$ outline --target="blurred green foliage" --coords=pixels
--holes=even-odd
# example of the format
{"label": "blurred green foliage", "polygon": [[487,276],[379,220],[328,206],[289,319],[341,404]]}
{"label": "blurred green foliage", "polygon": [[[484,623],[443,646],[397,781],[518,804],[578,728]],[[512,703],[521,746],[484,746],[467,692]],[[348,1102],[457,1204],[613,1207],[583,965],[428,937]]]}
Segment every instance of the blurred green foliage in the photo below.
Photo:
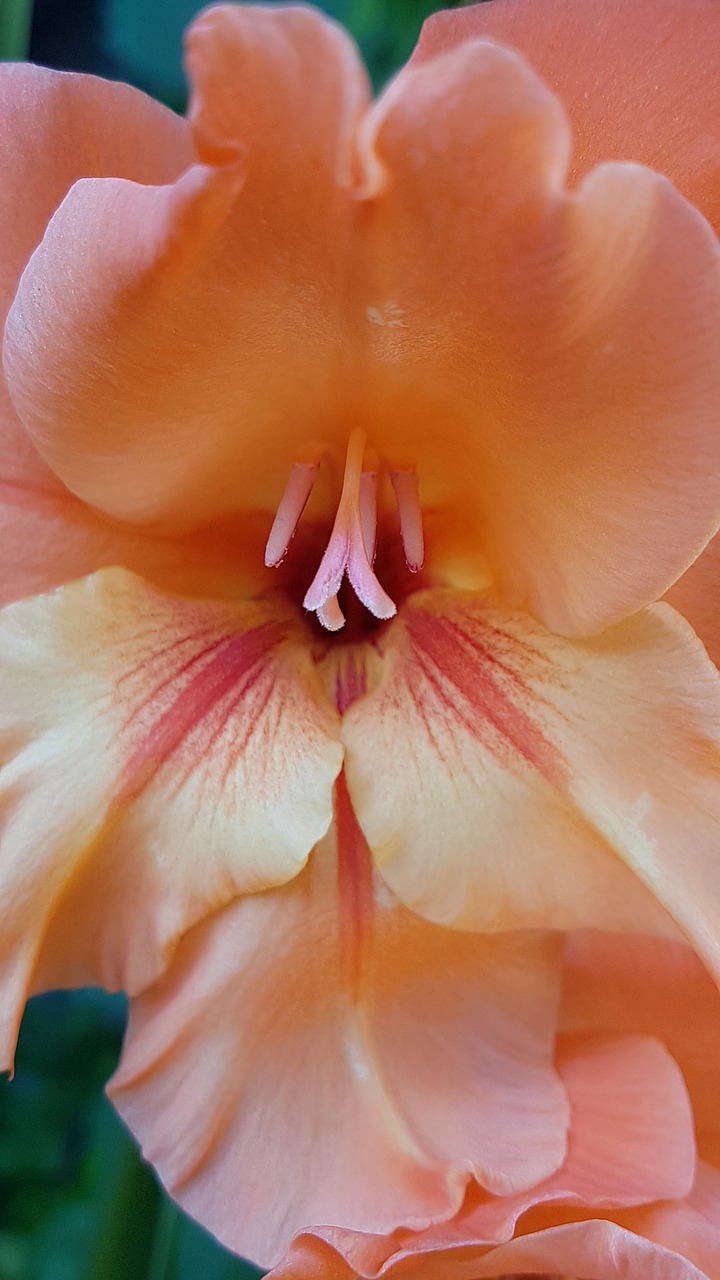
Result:
{"label": "blurred green foliage", "polygon": [[[130,71],[135,82],[177,108],[184,106],[185,83],[181,67],[182,31],[196,12],[207,6],[197,0],[153,0],[152,5],[145,0],[107,0],[106,40],[109,54]],[[454,0],[442,5],[429,0],[326,0],[318,6],[344,25],[352,34],[360,46],[376,88],[380,87],[410,54],[424,19],[440,7],[454,7]]]}
{"label": "blurred green foliage", "polygon": [[102,1091],[117,1061],[125,1022],[124,1000],[96,991],[51,994],[31,1001],[23,1019],[14,1079],[0,1081],[0,1280],[200,1280],[248,1280],[262,1273],[228,1253],[177,1209],[161,1190]]}
{"label": "blurred green foliage", "polygon": [[[248,1280],[262,1273],[230,1255],[179,1211],[161,1190],[102,1092],[118,1058],[126,1012],[122,999],[93,991],[53,994],[31,1001],[23,1021],[14,1080],[0,1080],[0,1280]],[[195,0],[86,0],[85,12],[92,8],[92,30],[100,29],[100,48],[88,46],[81,63],[59,59],[57,65],[116,73],[179,109],[184,105],[185,87],[181,67],[181,30],[203,5]],[[365,58],[377,88],[407,59],[427,14],[443,6],[428,0],[327,0],[321,7],[351,30]],[[0,0],[0,57],[18,58],[27,54],[32,0]],[[51,12],[54,46],[63,49],[57,14],[68,24],[68,48],[83,47],[72,24],[81,11],[68,2]]]}

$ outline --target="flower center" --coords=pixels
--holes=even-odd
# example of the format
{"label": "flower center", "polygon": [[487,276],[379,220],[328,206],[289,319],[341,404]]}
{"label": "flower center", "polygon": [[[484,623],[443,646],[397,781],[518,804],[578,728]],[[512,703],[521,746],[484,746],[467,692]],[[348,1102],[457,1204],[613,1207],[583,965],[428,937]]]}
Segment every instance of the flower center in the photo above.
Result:
{"label": "flower center", "polygon": [[[396,605],[384,589],[374,571],[377,535],[379,459],[367,446],[366,434],[355,428],[349,438],[342,487],[332,530],[318,569],[304,597],[304,607],[315,614],[323,626],[330,631],[338,631],[344,626],[345,618],[338,601],[338,593],[345,575],[361,603],[378,619],[388,619],[396,613]],[[284,558],[317,478],[321,461],[320,456],[294,463],[272,526],[265,550],[265,565],[270,567],[278,566]],[[424,562],[424,541],[417,475],[414,469],[388,469],[397,504],[406,563],[411,572],[417,572]]]}

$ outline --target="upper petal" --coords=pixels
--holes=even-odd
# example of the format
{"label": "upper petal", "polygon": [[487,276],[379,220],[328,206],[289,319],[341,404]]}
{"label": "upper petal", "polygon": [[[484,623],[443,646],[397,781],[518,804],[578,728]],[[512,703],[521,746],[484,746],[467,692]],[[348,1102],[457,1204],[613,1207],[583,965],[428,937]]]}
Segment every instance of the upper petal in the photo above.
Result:
{"label": "upper petal", "polygon": [[[0,115],[3,121],[0,148],[0,327],[4,325],[21,274],[59,204],[77,178],[117,175],[141,183],[172,182],[190,162],[193,148],[187,122],[134,88],[90,76],[57,72],[31,65],[7,64],[0,66]],[[42,590],[122,556],[110,551],[115,537],[120,544],[122,536],[110,526],[97,521],[63,487],[41,459],[18,420],[0,370],[0,537],[3,548],[0,588],[0,602]],[[142,548],[126,546],[126,558],[137,564]]]}
{"label": "upper petal", "polygon": [[531,1185],[563,1162],[568,1104],[552,1066],[557,994],[556,939],[536,933],[483,940],[427,924],[397,905],[378,881],[371,917],[365,924],[361,970],[350,982],[345,962],[347,923],[341,908],[343,851],[338,829],[312,853],[309,865],[291,884],[233,905],[183,938],[167,975],[132,1003],[128,1040],[110,1094],[162,1178],[183,1206],[231,1248],[268,1266],[279,1258],[295,1231],[322,1223],[382,1234],[447,1218],[458,1209],[470,1177],[503,1191]]}
{"label": "upper petal", "polygon": [[14,402],[38,449],[68,486],[88,502],[122,519],[186,525],[245,508],[273,510],[297,450],[324,433],[339,430],[332,402],[345,357],[348,241],[352,203],[349,187],[350,140],[369,92],[364,71],[353,45],[338,27],[310,9],[220,6],[203,13],[189,32],[189,66],[196,83],[191,116],[201,162],[173,185],[149,187],[117,180],[79,183],[57,212],[23,277],[6,329],[5,362]]}
{"label": "upper petal", "polygon": [[384,675],[377,689],[351,707],[343,721],[349,784],[361,825],[385,877],[404,902],[428,918],[473,929],[500,929],[522,925],[595,926],[634,931],[668,932],[667,910],[716,971],[720,964],[720,877],[717,850],[720,837],[720,678],[685,623],[666,606],[657,606],[592,640],[574,643],[551,635],[525,615],[509,613],[486,598],[439,592],[413,596],[379,646],[385,657]]}
{"label": "upper petal", "polygon": [[570,635],[596,631],[661,595],[716,530],[720,516],[720,246],[709,225],[664,179],[637,165],[606,165],[590,173],[574,193],[564,189],[570,136],[560,104],[516,54],[487,42],[470,40],[402,72],[362,123],[359,143],[366,179],[368,234],[366,277],[367,324],[381,450],[416,463],[425,507],[435,507],[449,529],[445,559],[429,550],[430,564],[453,577],[458,561],[488,561],[504,598],[512,607],[528,607],[553,629]]}
{"label": "upper petal", "polygon": [[332,782],[342,763],[334,710],[323,698],[301,630],[284,611],[259,605],[196,603],[161,595],[122,571],[114,569],[53,594],[8,607],[0,616],[0,711],[2,731],[0,886],[3,903],[0,967],[3,975],[2,1057],[8,1060],[28,987],[97,984],[135,990],[156,978],[184,929],[236,896],[294,877],[330,823]]}
{"label": "upper petal", "polygon": [[425,60],[470,38],[493,38],[520,51],[560,98],[572,124],[574,140],[572,174],[577,177],[604,160],[639,161],[665,173],[720,231],[720,84],[717,74],[717,50],[720,39],[720,10],[715,0],[542,0],[497,0],[432,15],[424,26],[413,61]]}

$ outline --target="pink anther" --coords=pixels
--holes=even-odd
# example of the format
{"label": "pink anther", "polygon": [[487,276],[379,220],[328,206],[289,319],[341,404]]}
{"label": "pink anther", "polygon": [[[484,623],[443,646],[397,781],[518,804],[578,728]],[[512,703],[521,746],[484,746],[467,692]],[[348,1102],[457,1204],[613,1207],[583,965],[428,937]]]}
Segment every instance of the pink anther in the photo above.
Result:
{"label": "pink anther", "polygon": [[378,618],[387,619],[396,614],[396,606],[382,587],[372,568],[376,527],[377,479],[372,471],[363,471],[365,452],[365,433],[356,429],[351,434],[348,446],[343,486],[331,536],[317,572],[304,599],[305,608],[317,614],[320,621],[327,626],[329,618],[336,622],[340,606],[329,603],[337,595],[345,573],[362,603]]}
{"label": "pink anther", "polygon": [[424,536],[417,475],[414,469],[400,469],[389,472],[397,502],[401,533],[407,566],[412,572],[416,572],[422,567],[424,560]]}
{"label": "pink anther", "polygon": [[279,565],[287,553],[291,541],[308,500],[319,470],[319,464],[296,462],[293,466],[267,541],[265,553],[265,566],[272,567]]}
{"label": "pink anther", "polygon": [[334,632],[341,630],[345,623],[345,617],[340,607],[337,596],[333,594],[327,602],[319,607],[317,611],[317,616],[322,625],[329,631]]}

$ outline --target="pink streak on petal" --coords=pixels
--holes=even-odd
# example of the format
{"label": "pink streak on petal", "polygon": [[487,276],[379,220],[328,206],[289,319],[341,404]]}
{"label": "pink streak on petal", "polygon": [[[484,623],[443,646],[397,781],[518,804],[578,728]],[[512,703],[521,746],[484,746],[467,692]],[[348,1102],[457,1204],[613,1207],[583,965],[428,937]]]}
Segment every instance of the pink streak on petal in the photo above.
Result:
{"label": "pink streak on petal", "polygon": [[[214,730],[213,741],[219,737],[226,723],[261,675],[266,659],[283,637],[282,629],[273,624],[265,624],[244,634],[232,634],[214,641],[173,673],[172,682],[178,686],[177,696],[152,725],[143,727],[129,755],[116,801],[124,805],[138,797],[150,784],[166,762],[180,753],[179,769],[187,774],[197,761],[184,759],[184,748],[193,730],[221,705],[223,713]],[[134,733],[132,715],[124,728],[132,740]],[[238,741],[236,749],[241,753],[246,743]],[[162,681],[156,692],[161,693],[168,682]],[[152,704],[152,692],[146,701]],[[209,745],[204,741],[203,750]]]}
{"label": "pink streak on petal", "polygon": [[343,771],[336,782],[334,802],[337,839],[337,867],[341,954],[341,962],[347,976],[349,993],[355,1003],[360,997],[363,963],[367,948],[372,939],[372,928],[374,912],[374,876],[372,855],[358,824]]}
{"label": "pink streak on petal", "polygon": [[413,572],[417,572],[424,564],[424,539],[418,480],[415,470],[391,470],[390,475],[397,502],[403,543],[408,568]]}
{"label": "pink streak on petal", "polygon": [[[564,785],[566,769],[559,751],[544,735],[525,707],[532,695],[530,684],[526,684],[516,667],[502,659],[502,634],[488,623],[482,623],[469,633],[455,618],[438,616],[425,609],[413,612],[408,621],[417,665],[417,674],[430,682],[441,703],[446,705],[449,718],[460,716],[467,730],[494,753],[500,755],[509,746],[550,782]],[[529,675],[532,675],[533,655],[528,658]]]}
{"label": "pink streak on petal", "polygon": [[335,692],[335,701],[338,712],[343,715],[350,706],[367,692],[367,673],[365,663],[357,652],[351,649],[340,655],[336,679]]}
{"label": "pink streak on petal", "polygon": [[265,555],[265,566],[272,567],[279,565],[284,558],[310,495],[319,470],[319,465],[296,462],[293,467],[280,503],[267,541]]}

